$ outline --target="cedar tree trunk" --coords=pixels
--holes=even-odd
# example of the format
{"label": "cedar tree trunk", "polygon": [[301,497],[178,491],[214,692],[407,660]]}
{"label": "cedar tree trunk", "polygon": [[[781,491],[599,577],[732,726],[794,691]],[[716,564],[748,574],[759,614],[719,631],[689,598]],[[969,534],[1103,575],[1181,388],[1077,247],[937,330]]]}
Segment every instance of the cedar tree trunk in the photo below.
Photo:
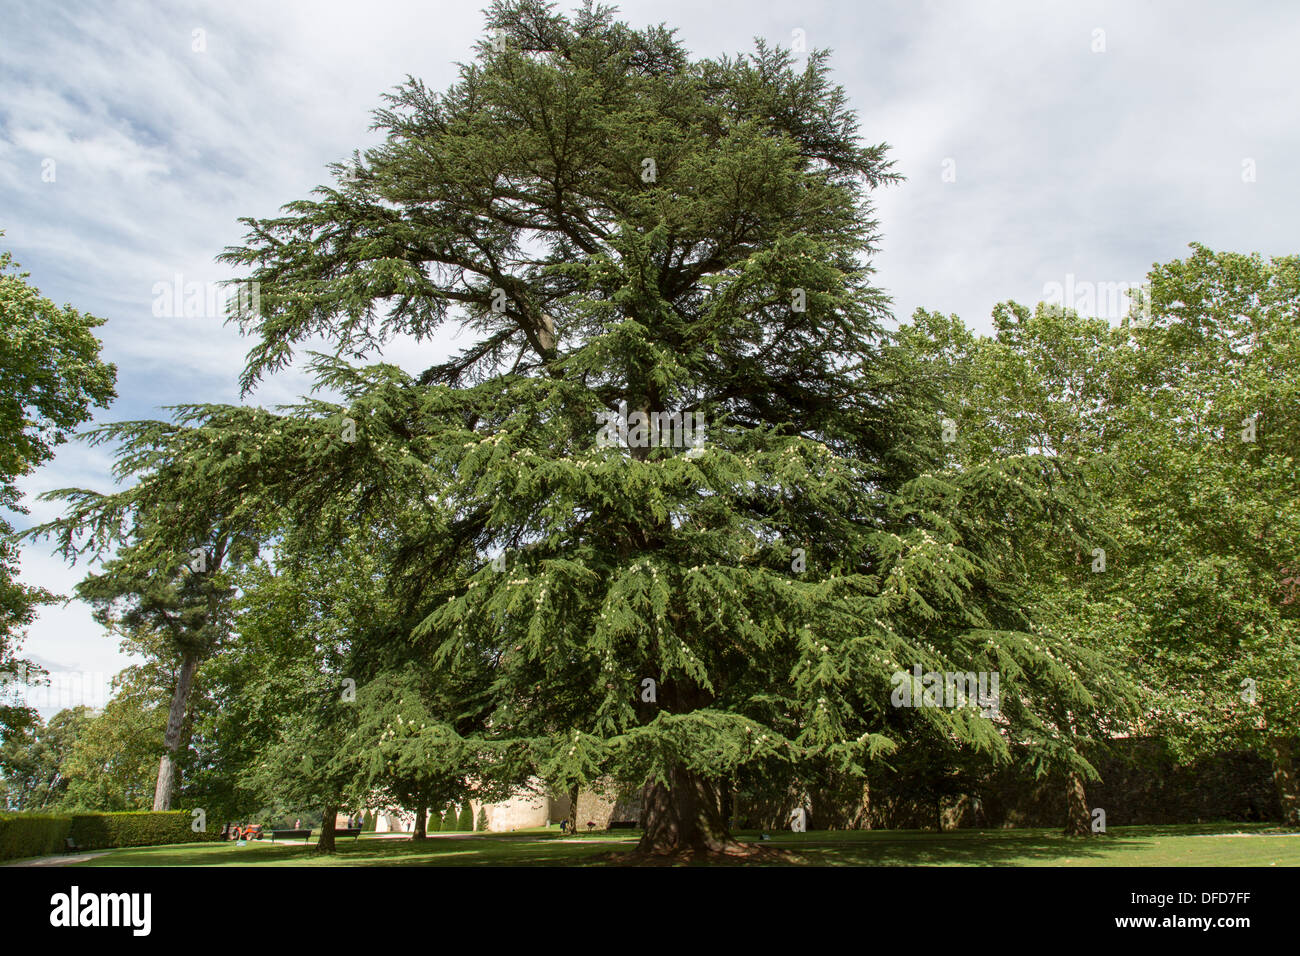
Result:
{"label": "cedar tree trunk", "polygon": [[160,758],[153,805],[153,811],[170,811],[176,778],[176,759],[194,675],[198,662],[197,655],[187,652],[183,655],[180,669],[170,705],[164,739],[164,753]]}
{"label": "cedar tree trunk", "polygon": [[871,804],[869,783],[863,779],[860,799],[848,823],[848,828],[853,829],[866,830],[871,829]]}
{"label": "cedar tree trunk", "polygon": [[335,852],[335,826],[338,809],[336,803],[327,803],[323,809],[321,832],[314,852],[318,854],[331,854]]}
{"label": "cedar tree trunk", "polygon": [[1079,773],[1072,771],[1069,775],[1067,783],[1067,817],[1064,831],[1066,835],[1079,836],[1087,836],[1091,834],[1091,818],[1087,805],[1087,801],[1083,778]]}
{"label": "cedar tree trunk", "polygon": [[673,855],[746,854],[753,849],[731,839],[726,822],[722,817],[716,786],[704,777],[677,765],[669,771],[669,783],[655,782],[648,789],[645,809],[644,830],[636,852],[644,855],[667,856]]}

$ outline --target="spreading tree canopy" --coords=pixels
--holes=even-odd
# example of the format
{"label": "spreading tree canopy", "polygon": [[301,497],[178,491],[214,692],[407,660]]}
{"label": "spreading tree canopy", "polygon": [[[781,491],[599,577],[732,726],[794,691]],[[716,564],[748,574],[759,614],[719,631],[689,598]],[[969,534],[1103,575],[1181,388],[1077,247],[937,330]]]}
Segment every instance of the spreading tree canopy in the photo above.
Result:
{"label": "spreading tree canopy", "polygon": [[[729,835],[722,791],[734,777],[857,776],[902,748],[996,761],[1026,748],[1048,765],[1079,769],[1106,678],[1070,631],[1039,628],[1024,601],[1028,569],[1055,568],[1083,545],[1070,463],[1013,453],[964,458],[945,443],[943,382],[883,331],[889,303],[870,277],[877,236],[870,192],[896,180],[882,144],[868,146],[822,51],[800,61],[759,41],[749,55],[693,60],[668,28],[634,29],[593,5],[567,17],[524,0],[493,4],[478,55],[441,94],[409,79],[375,115],[385,140],[336,168],[336,180],[267,219],[247,218],[247,240],[222,258],[248,270],[261,295],[236,304],[234,319],[252,339],[243,386],[285,367],[306,340],[324,336],[335,350],[312,361],[320,385],[334,394],[284,409],[187,406],[173,423],[126,423],[99,434],[122,442],[118,472],[138,480],[115,496],[68,489],[70,515],[50,528],[67,554],[129,539],[135,576],[167,581],[185,556],[231,540],[250,569],[245,622],[265,639],[248,643],[246,711],[274,744],[256,756],[251,782],[332,811],[359,782],[345,740],[382,742],[359,780],[435,800],[458,769],[476,789],[540,779],[560,793],[608,776],[645,787],[643,852],[742,851]],[[918,667],[926,673],[1001,675],[999,699],[900,708],[892,691]],[[463,351],[412,376],[388,364],[355,364],[399,332],[425,342],[446,322],[472,333]],[[372,682],[370,720],[331,697],[342,668]],[[254,565],[260,543],[277,548],[276,566]],[[175,500],[185,503],[173,520],[155,520]]]}
{"label": "spreading tree canopy", "polygon": [[[568,788],[606,774],[648,785],[643,851],[730,849],[717,783],[738,768],[832,767],[854,775],[898,745],[887,724],[920,725],[969,749],[1000,755],[1027,733],[1049,734],[1062,700],[1089,702],[1083,663],[1034,632],[997,566],[1004,552],[1064,521],[1048,462],[1017,458],[964,467],[944,454],[936,390],[909,379],[882,332],[888,301],[870,282],[876,235],[869,192],[894,180],[884,145],[866,145],[823,51],[800,61],[759,41],[751,54],[693,61],[667,28],[633,29],[599,6],[565,17],[536,2],[498,2],[488,12],[490,36],[451,88],[438,94],[411,78],[375,116],[385,141],[337,168],[337,180],[268,219],[247,219],[247,242],[223,254],[261,285],[261,310],[236,316],[253,340],[244,387],[285,366],[304,339],[324,335],[337,351],[315,363],[322,382],[344,395],[344,406],[310,410],[315,455],[270,421],[257,446],[279,500],[316,501],[361,489],[359,514],[397,541],[390,582],[425,610],[413,633],[438,673],[490,672],[470,701],[479,764]],[[1002,710],[990,716],[970,706],[891,712],[891,675],[917,664],[927,671],[1002,672]],[[446,321],[461,321],[476,337],[461,353],[412,377],[387,366],[348,366],[398,332],[424,340]],[[326,438],[353,426],[355,441]]]}

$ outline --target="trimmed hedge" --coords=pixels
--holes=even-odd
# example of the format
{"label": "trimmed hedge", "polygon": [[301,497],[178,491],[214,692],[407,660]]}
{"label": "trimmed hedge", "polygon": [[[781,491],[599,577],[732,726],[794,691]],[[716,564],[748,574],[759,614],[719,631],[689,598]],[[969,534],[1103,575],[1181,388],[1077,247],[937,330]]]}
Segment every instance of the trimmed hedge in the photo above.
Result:
{"label": "trimmed hedge", "polygon": [[68,836],[80,849],[100,849],[135,846],[150,846],[220,840],[220,830],[196,833],[191,829],[192,815],[188,810],[161,812],[141,811],[131,812],[56,814],[0,813],[0,860],[49,855],[64,852]]}
{"label": "trimmed hedge", "polygon": [[0,812],[0,860],[49,855],[63,850],[71,825],[71,817],[51,814],[17,813]]}

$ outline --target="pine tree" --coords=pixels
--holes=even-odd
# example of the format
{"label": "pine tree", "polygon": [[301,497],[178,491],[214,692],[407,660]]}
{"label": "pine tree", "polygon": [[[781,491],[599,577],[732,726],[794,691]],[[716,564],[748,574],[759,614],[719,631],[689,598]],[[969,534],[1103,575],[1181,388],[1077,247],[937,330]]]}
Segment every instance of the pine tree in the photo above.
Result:
{"label": "pine tree", "polygon": [[459,830],[458,819],[456,808],[454,804],[449,804],[443,814],[441,828],[442,832],[455,832]]}
{"label": "pine tree", "polygon": [[[167,810],[174,796],[182,730],[188,717],[195,671],[229,636],[230,574],[257,558],[260,535],[253,518],[196,470],[184,452],[202,431],[186,427],[190,420],[206,412],[182,408],[175,423],[148,421],[116,423],[93,428],[82,435],[91,445],[117,443],[116,477],[140,479],[128,489],[107,495],[75,487],[43,493],[42,499],[68,502],[65,516],[30,529],[26,534],[34,539],[53,537],[61,554],[73,562],[82,553],[103,562],[101,572],[88,575],[77,587],[78,596],[92,604],[98,621],[125,634],[132,647],[175,675],[152,809]],[[166,444],[177,458],[160,467],[154,452]],[[227,427],[223,430],[225,453],[234,452],[230,439],[239,437]],[[211,443],[214,428],[197,440]]]}
{"label": "pine tree", "polygon": [[474,829],[474,820],[472,808],[470,803],[467,800],[462,806],[457,821],[457,830],[464,832],[472,832]]}
{"label": "pine tree", "polygon": [[[603,8],[585,8],[569,19],[529,0],[494,3],[487,24],[497,35],[441,96],[412,79],[376,115],[386,141],[338,170],[339,181],[270,220],[248,220],[247,244],[224,254],[260,282],[262,311],[235,316],[255,338],[243,386],[287,365],[297,342],[324,333],[340,354],[364,352],[399,330],[423,340],[448,319],[462,318],[479,336],[463,353],[412,378],[392,366],[351,367],[338,356],[314,360],[318,381],[342,402],[311,401],[280,415],[210,407],[199,432],[252,426],[256,452],[233,461],[208,446],[189,447],[220,496],[275,506],[309,524],[323,501],[393,547],[384,578],[422,617],[408,637],[461,702],[454,733],[473,744],[465,775],[519,785],[534,775],[560,793],[607,777],[648,783],[641,853],[750,852],[729,837],[718,788],[735,774],[864,773],[869,763],[900,747],[952,742],[995,757],[1081,688],[1030,626],[996,569],[1015,539],[1004,527],[1035,535],[1054,517],[1051,473],[1023,460],[964,470],[944,457],[938,397],[910,377],[882,329],[888,303],[869,281],[875,234],[869,191],[894,180],[883,145],[867,146],[821,51],[797,66],[789,53],[760,43],[749,56],[693,61],[666,28],[632,29]],[[1000,671],[1005,677],[1002,722],[968,708],[893,709],[892,678],[916,665],[928,671]],[[1046,692],[1018,695],[1018,680],[1047,671]]]}
{"label": "pine tree", "polygon": [[478,814],[475,829],[480,832],[486,832],[488,828],[488,821],[485,806],[481,805]]}
{"label": "pine tree", "polygon": [[[455,730],[440,718],[438,696],[431,691],[428,676],[415,666],[387,666],[371,674],[359,663],[353,669],[362,677],[357,693],[357,722],[348,747],[357,757],[355,791],[380,795],[390,804],[416,810],[416,836],[428,830],[430,819],[439,820],[437,810],[422,815],[418,808],[438,808],[449,794],[463,792],[467,784],[461,768],[468,761]],[[354,633],[352,643],[353,656],[371,658],[393,657],[391,650],[401,632],[397,613],[389,607],[379,631]]]}

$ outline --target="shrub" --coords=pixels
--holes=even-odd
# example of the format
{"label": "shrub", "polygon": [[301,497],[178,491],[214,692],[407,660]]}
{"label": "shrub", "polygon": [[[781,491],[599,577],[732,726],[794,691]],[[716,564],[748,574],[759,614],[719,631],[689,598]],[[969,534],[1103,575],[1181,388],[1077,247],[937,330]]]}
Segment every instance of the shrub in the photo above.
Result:
{"label": "shrub", "polygon": [[220,829],[199,833],[192,831],[190,811],[178,810],[165,812],[138,811],[134,812],[58,814],[0,813],[0,860],[59,853],[66,849],[65,840],[70,836],[79,849],[102,849],[132,846],[149,846],[220,840]]}
{"label": "shrub", "polygon": [[441,826],[442,831],[447,832],[454,832],[458,830],[457,812],[454,804],[449,805],[444,814]]}
{"label": "shrub", "polygon": [[152,846],[220,839],[220,831],[197,833],[192,830],[192,814],[188,811],[178,810],[162,812],[141,811],[133,812],[72,814],[70,835],[79,847],[90,849],[135,846]]}
{"label": "shrub", "polygon": [[51,814],[0,813],[0,860],[49,855],[64,850],[71,823],[71,817]]}
{"label": "shrub", "polygon": [[457,820],[457,830],[464,832],[472,832],[474,829],[474,821],[472,807],[467,800],[463,805]]}

